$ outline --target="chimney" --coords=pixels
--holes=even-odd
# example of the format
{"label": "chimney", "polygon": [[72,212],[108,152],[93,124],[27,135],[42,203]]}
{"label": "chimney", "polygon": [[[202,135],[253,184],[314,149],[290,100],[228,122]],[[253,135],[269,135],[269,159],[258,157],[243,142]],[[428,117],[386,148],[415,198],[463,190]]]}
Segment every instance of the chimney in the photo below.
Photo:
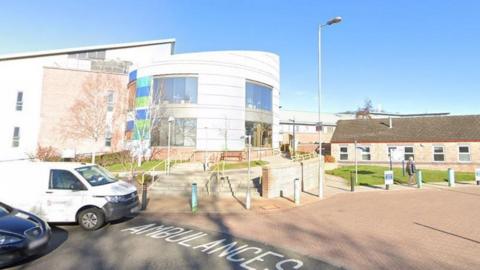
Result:
{"label": "chimney", "polygon": [[389,127],[390,129],[394,127],[393,126],[392,118],[390,115],[389,120]]}

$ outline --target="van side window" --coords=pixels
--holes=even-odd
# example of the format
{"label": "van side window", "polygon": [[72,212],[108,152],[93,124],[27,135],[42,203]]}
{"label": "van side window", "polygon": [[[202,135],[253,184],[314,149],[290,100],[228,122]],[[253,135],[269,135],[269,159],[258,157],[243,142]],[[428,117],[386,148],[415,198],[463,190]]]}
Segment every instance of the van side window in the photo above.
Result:
{"label": "van side window", "polygon": [[87,190],[85,186],[79,181],[77,177],[70,172],[66,170],[51,170],[50,174],[49,189],[72,190]]}

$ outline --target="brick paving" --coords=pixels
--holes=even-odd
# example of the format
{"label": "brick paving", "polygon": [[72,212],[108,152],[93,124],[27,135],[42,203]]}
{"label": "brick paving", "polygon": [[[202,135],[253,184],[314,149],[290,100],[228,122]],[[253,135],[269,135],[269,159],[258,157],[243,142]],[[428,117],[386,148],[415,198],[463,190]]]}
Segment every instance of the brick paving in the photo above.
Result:
{"label": "brick paving", "polygon": [[257,200],[253,202],[254,207],[253,211],[243,210],[241,202],[226,198],[211,198],[200,203],[201,211],[194,214],[188,213],[188,198],[176,198],[183,201],[182,211],[172,211],[178,208],[179,201],[167,199],[151,201],[146,215],[157,215],[164,220],[232,234],[236,236],[263,242],[315,257],[327,262],[350,269],[480,269],[480,187],[469,184],[458,185],[454,188],[448,188],[443,184],[433,184],[420,190],[409,187],[388,191],[380,190],[376,192],[340,192],[321,201],[308,194],[302,194],[303,205],[295,208],[289,199]]}

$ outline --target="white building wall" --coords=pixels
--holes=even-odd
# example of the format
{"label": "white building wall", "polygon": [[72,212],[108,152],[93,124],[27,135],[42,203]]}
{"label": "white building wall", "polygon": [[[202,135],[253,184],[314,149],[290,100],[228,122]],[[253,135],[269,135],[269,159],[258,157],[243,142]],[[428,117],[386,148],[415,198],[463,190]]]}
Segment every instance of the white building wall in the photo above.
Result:
{"label": "white building wall", "polygon": [[[74,51],[68,49],[64,52],[56,51],[41,53],[32,53],[30,58],[28,54],[0,56],[0,120],[2,124],[0,131],[0,160],[27,158],[29,153],[34,153],[37,147],[38,137],[40,126],[40,121],[43,75],[43,66],[73,69],[90,70],[90,61],[68,58],[68,54],[83,51],[88,48],[79,48]],[[171,54],[173,50],[174,41],[170,39],[167,43],[115,49],[105,49],[109,46],[99,46],[106,51],[106,59],[130,61],[135,66],[147,64]],[[20,147],[12,147],[13,127],[20,127]],[[19,112],[15,110],[17,91],[23,91],[23,110]],[[95,50],[95,47],[88,47],[89,50]],[[68,88],[65,93],[68,94]]]}
{"label": "white building wall", "polygon": [[278,148],[280,138],[279,133],[279,57],[273,53],[252,51],[220,51],[216,52],[191,53],[174,55],[139,69],[137,73],[137,78],[148,76],[192,74],[198,76],[198,95],[197,104],[180,104],[168,105],[170,112],[176,117],[182,117],[197,118],[197,141],[196,148],[200,150],[225,150],[225,128],[227,139],[227,150],[240,150],[245,148],[244,140],[240,137],[245,135],[245,86],[246,80],[254,80],[272,86],[272,111],[270,119],[272,124],[272,144],[274,148]]}

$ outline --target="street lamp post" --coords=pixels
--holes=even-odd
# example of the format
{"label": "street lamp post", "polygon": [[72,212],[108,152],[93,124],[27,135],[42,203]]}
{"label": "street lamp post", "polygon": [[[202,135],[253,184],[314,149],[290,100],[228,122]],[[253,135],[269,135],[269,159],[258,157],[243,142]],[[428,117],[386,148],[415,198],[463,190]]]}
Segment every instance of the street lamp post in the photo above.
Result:
{"label": "street lamp post", "polygon": [[170,173],[170,157],[171,139],[171,125],[174,121],[175,120],[173,116],[170,116],[168,119],[168,136],[167,141],[168,139],[167,146],[168,144],[167,153],[167,168],[166,170],[168,176]]}
{"label": "street lamp post", "polygon": [[322,168],[322,163],[321,159],[322,153],[322,147],[321,134],[322,130],[321,119],[321,102],[322,78],[321,45],[321,32],[323,27],[332,25],[338,23],[342,21],[342,17],[336,17],[331,19],[324,24],[319,24],[318,35],[318,122],[319,126],[318,130],[319,152],[319,167],[318,171],[319,179],[318,177],[319,183],[319,190],[318,194],[319,198],[323,198],[324,194]]}
{"label": "street lamp post", "polygon": [[248,179],[250,183],[251,177],[251,165],[250,167],[251,156],[250,152],[251,146],[251,135],[246,135],[239,138],[244,139],[246,138],[248,142],[247,145],[247,153],[248,171]]}

